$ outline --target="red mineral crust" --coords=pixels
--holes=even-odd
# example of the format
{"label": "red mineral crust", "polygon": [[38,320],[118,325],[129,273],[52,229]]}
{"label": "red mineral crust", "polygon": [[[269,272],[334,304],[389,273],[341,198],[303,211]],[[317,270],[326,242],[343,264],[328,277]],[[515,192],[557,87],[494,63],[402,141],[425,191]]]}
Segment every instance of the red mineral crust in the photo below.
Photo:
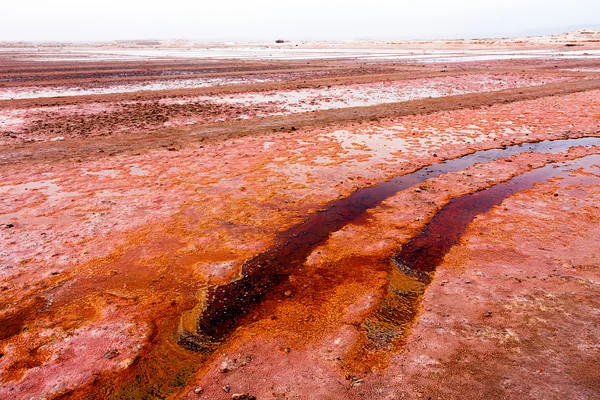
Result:
{"label": "red mineral crust", "polygon": [[[600,263],[600,77],[595,59],[549,59],[427,63],[353,60],[274,61],[145,59],[139,62],[119,60],[57,60],[33,61],[31,53],[6,51],[0,55],[0,223],[0,398],[151,399],[271,399],[499,398],[584,399],[600,397],[598,326]],[[489,206],[467,214],[468,200],[496,196]]]}

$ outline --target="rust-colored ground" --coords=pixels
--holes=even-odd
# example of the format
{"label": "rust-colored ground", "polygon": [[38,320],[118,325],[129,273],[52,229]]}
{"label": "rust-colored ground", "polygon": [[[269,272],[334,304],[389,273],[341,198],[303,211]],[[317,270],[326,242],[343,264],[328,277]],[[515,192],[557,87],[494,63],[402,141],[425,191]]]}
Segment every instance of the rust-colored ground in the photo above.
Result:
{"label": "rust-colored ground", "polygon": [[[187,60],[103,61],[34,61],[0,53],[0,314],[0,398],[151,399],[165,398],[354,399],[408,398],[471,399],[509,398],[588,399],[600,397],[599,328],[600,145],[577,146],[552,153],[527,151],[476,164],[430,178],[395,193],[355,217],[340,210],[340,222],[317,241],[315,231],[302,231],[303,222],[323,221],[353,193],[411,173],[429,165],[480,151],[546,140],[600,137],[600,76],[596,59],[514,60],[438,64],[350,61],[217,61]],[[397,268],[391,260],[452,201],[549,165],[557,165],[557,172],[508,197],[470,222],[458,241],[426,277]],[[260,283],[260,288],[233,289],[248,282]]]}

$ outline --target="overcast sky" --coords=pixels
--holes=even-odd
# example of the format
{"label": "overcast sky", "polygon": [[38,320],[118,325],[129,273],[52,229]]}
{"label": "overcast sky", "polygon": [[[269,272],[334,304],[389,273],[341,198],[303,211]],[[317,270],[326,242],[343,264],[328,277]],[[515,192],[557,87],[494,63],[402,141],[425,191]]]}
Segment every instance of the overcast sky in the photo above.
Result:
{"label": "overcast sky", "polygon": [[126,39],[173,38],[220,40],[303,39],[386,39],[470,37],[498,36],[540,32],[552,28],[600,24],[600,0],[335,0],[190,0],[105,0],[101,1],[69,0],[3,0],[0,9],[0,41],[29,40],[57,40],[80,41]]}

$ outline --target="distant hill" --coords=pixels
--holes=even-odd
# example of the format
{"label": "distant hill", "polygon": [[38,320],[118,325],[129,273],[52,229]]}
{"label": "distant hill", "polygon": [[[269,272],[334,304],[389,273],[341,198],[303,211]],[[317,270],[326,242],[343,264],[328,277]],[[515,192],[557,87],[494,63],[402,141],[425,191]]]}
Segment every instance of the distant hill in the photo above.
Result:
{"label": "distant hill", "polygon": [[514,36],[541,36],[561,34],[574,32],[578,31],[589,30],[600,31],[600,24],[582,24],[578,25],[544,28],[534,29],[523,31],[515,34]]}

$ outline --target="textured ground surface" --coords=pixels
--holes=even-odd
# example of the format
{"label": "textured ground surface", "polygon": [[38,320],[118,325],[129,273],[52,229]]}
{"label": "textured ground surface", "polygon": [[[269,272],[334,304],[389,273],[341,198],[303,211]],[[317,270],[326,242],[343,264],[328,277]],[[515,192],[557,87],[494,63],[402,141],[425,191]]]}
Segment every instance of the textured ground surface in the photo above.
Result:
{"label": "textured ground surface", "polygon": [[[196,325],[211,304],[208,294],[244,279],[245,261],[267,251],[281,252],[279,238],[305,220],[330,212],[333,202],[369,187],[438,162],[483,150],[545,140],[600,136],[600,77],[596,59],[524,60],[421,64],[378,61],[236,61],[168,60],[36,61],[7,52],[1,65],[0,114],[0,398],[185,398],[228,399],[247,392],[259,399],[417,398],[470,399],[502,398],[587,399],[600,396],[599,312],[600,146],[578,146],[554,153],[528,152],[483,162],[429,179],[394,194],[351,221],[347,221],[316,243],[239,318],[232,317],[226,335],[206,340]],[[489,188],[551,163],[569,171],[554,178],[552,174],[474,218],[425,284],[392,265],[390,259],[454,199]],[[189,344],[204,341],[203,351],[192,351]]]}

